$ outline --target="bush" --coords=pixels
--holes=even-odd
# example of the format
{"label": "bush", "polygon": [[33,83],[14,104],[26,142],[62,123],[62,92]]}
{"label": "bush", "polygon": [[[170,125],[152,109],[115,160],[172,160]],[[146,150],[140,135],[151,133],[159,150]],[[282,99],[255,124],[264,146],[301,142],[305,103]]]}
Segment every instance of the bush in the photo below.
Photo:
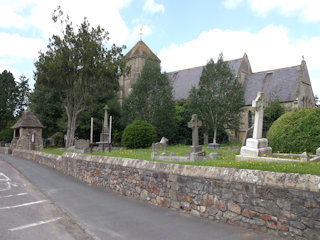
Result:
{"label": "bush", "polygon": [[155,127],[148,123],[148,122],[141,120],[135,120],[130,124],[126,127],[122,135],[122,145],[128,148],[142,148],[149,147],[153,144],[152,143],[156,141],[156,136],[157,136]]}
{"label": "bush", "polygon": [[277,120],[280,116],[284,114],[286,110],[285,109],[281,104],[278,99],[276,100],[269,102],[268,106],[265,108],[264,113],[263,130],[263,134],[265,138],[267,132],[270,128],[275,120]]}
{"label": "bush", "polygon": [[63,147],[64,145],[64,134],[61,132],[57,132],[53,135],[51,136],[53,137],[51,137],[53,141],[53,146],[58,147]]}
{"label": "bush", "polygon": [[305,151],[315,153],[316,149],[320,146],[320,109],[314,109],[309,109],[295,110],[291,112],[286,113],[273,123],[268,132],[267,136],[269,143],[275,153],[276,151],[285,152],[300,153]]}
{"label": "bush", "polygon": [[0,141],[3,141],[7,143],[10,143],[13,138],[13,131],[15,131],[11,128],[5,128],[1,130],[0,133]]}

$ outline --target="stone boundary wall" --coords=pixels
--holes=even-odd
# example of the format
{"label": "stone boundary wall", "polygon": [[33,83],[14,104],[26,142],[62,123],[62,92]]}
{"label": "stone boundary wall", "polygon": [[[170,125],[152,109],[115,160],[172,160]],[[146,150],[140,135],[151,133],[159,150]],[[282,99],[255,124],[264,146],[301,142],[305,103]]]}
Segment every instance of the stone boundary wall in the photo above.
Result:
{"label": "stone boundary wall", "polygon": [[211,219],[274,234],[292,239],[320,239],[320,176],[312,175],[292,174],[239,169],[183,165],[110,157],[94,156],[68,152],[60,156],[25,150],[14,150],[13,155],[17,157],[26,158],[45,165],[76,178],[91,185],[100,186],[110,190],[116,191],[124,195],[147,201],[153,204]]}
{"label": "stone boundary wall", "polygon": [[10,147],[0,147],[0,154],[7,154],[7,155],[12,153],[12,151]]}

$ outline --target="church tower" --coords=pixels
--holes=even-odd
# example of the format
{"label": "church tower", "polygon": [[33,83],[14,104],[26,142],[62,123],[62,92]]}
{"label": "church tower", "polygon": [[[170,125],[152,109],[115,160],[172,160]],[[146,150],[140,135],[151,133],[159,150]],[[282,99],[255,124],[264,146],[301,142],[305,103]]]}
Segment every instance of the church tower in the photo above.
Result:
{"label": "church tower", "polygon": [[145,63],[146,57],[150,56],[157,60],[155,61],[161,62],[160,60],[150,49],[141,39],[125,56],[127,62],[126,64],[130,67],[130,71],[128,75],[120,77],[119,82],[118,101],[119,99],[120,104],[122,104],[123,98],[127,97],[130,93],[132,90],[132,85],[136,82],[143,67]]}

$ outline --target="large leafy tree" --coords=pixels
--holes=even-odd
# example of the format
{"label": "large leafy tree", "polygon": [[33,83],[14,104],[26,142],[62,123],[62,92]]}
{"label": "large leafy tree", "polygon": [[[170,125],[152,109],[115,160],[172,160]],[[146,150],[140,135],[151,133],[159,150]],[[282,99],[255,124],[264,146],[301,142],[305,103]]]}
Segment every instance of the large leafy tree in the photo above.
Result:
{"label": "large leafy tree", "polygon": [[164,136],[170,139],[174,137],[175,133],[175,109],[172,92],[172,87],[170,84],[168,77],[166,73],[161,73],[160,64],[155,59],[148,57],[145,62],[145,64],[137,81],[133,86],[131,94],[123,101],[123,117],[125,120],[125,125],[135,120],[144,120],[155,126],[157,131],[158,137]]}
{"label": "large leafy tree", "polygon": [[6,127],[8,121],[13,120],[14,118],[14,112],[16,107],[17,89],[16,84],[14,78],[12,74],[6,70],[4,70],[0,75],[0,129],[2,129]]}
{"label": "large leafy tree", "polygon": [[194,87],[191,89],[189,97],[193,111],[198,114],[200,119],[204,122],[204,126],[208,132],[213,132],[213,142],[216,143],[217,131],[219,129],[223,129],[227,128],[232,129],[238,129],[241,117],[241,109],[244,105],[244,94],[242,86],[235,77],[227,62],[224,62],[222,53],[220,55],[216,63],[211,59],[203,69],[198,88]]}
{"label": "large leafy tree", "polygon": [[52,18],[55,23],[59,23],[63,26],[61,35],[53,35],[49,42],[46,52],[40,52],[38,60],[35,64],[36,70],[35,75],[36,83],[49,88],[55,90],[59,96],[66,113],[68,121],[67,126],[67,132],[66,147],[73,146],[77,119],[80,113],[85,110],[92,100],[93,94],[98,94],[108,89],[116,90],[118,83],[118,78],[123,72],[125,62],[122,53],[123,47],[119,47],[112,45],[110,49],[106,49],[106,44],[109,39],[106,31],[98,26],[95,28],[91,27],[87,19],[84,19],[83,23],[75,29],[68,17],[64,17],[63,13],[59,7],[54,13]]}
{"label": "large leafy tree", "polygon": [[28,105],[28,100],[30,89],[29,90],[28,79],[23,75],[21,76],[19,82],[16,82],[13,75],[9,71],[5,70],[0,74],[0,129],[4,129],[4,128],[8,127],[8,122],[13,121],[15,117],[19,117]]}
{"label": "large leafy tree", "polygon": [[191,143],[192,139],[191,131],[188,127],[188,122],[190,121],[192,114],[192,110],[191,110],[189,101],[188,101],[184,99],[180,99],[182,100],[175,101],[175,108],[176,112],[175,117],[176,126],[177,128],[176,135],[173,140],[174,143],[189,144]]}
{"label": "large leafy tree", "polygon": [[34,90],[31,94],[30,99],[30,107],[33,111],[38,117],[41,122],[44,126],[43,132],[43,136],[46,138],[51,136],[55,133],[61,131],[58,124],[59,120],[62,116],[64,110],[61,102],[58,95],[55,90],[44,87],[36,83]]}
{"label": "large leafy tree", "polygon": [[21,75],[17,84],[17,101],[16,108],[15,113],[16,111],[16,116],[21,116],[22,114],[26,109],[29,105],[30,93],[30,88],[28,82],[30,80],[23,75]]}

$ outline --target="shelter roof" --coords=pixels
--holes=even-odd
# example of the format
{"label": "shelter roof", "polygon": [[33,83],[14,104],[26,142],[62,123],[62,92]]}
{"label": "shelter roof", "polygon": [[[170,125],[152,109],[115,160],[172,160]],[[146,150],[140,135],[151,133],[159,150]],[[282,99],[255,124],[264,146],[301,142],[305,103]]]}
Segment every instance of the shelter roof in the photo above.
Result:
{"label": "shelter roof", "polygon": [[39,120],[36,116],[32,111],[27,111],[23,113],[23,114],[17,122],[12,128],[22,128],[20,127],[29,128],[43,128],[43,126]]}

